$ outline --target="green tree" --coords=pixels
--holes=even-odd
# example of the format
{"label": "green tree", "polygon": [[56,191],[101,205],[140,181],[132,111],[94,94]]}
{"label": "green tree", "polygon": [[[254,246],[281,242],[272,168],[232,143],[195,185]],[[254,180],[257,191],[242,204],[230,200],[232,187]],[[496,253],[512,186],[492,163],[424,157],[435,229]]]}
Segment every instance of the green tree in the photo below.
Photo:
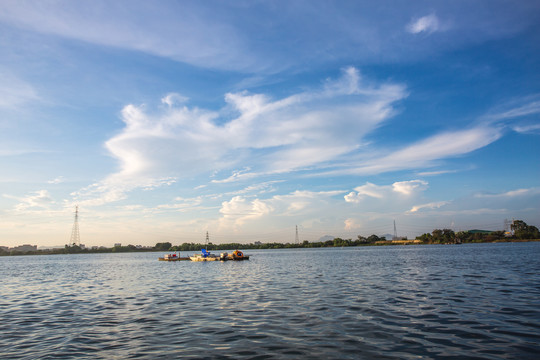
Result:
{"label": "green tree", "polygon": [[154,247],[155,250],[162,251],[168,251],[172,246],[173,245],[169,242],[165,242],[161,243],[156,243],[156,245]]}
{"label": "green tree", "polygon": [[531,226],[525,223],[524,221],[520,220],[514,220],[510,228],[514,231],[514,235],[519,239],[536,239],[540,238],[540,234],[538,228],[534,227],[536,226]]}
{"label": "green tree", "polygon": [[433,239],[433,238],[432,234],[428,233],[425,233],[421,235],[416,237],[417,240],[421,240],[424,243],[431,243]]}
{"label": "green tree", "polygon": [[383,240],[385,239],[383,239],[378,236],[374,234],[370,235],[367,239],[367,242],[369,243],[373,243]]}

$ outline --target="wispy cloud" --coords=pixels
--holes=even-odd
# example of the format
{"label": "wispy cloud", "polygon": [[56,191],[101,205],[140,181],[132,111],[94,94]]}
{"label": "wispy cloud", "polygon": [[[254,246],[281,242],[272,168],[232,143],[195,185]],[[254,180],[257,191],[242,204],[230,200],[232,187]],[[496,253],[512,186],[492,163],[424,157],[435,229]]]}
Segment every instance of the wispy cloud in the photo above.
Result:
{"label": "wispy cloud", "polygon": [[536,195],[540,194],[540,188],[535,187],[531,188],[511,190],[503,193],[494,194],[484,193],[475,194],[476,199],[477,198],[512,198],[529,196]]}
{"label": "wispy cloud", "polygon": [[526,96],[520,97],[507,102],[502,103],[480,119],[482,121],[486,123],[499,123],[509,127],[513,130],[519,133],[526,133],[535,134],[539,132],[540,128],[539,118],[540,112],[540,94],[534,94]]}
{"label": "wispy cloud", "polygon": [[483,120],[495,121],[500,120],[513,119],[530,115],[540,114],[540,95],[537,94],[532,95],[517,99],[501,105],[495,109],[489,114],[484,117]]}
{"label": "wispy cloud", "polygon": [[406,27],[407,31],[413,34],[424,33],[422,32],[429,33],[437,32],[440,28],[439,19],[435,14],[431,14],[412,20]]}
{"label": "wispy cloud", "polygon": [[161,103],[168,105],[169,107],[173,107],[173,106],[185,103],[190,99],[177,93],[170,93],[161,99]]}
{"label": "wispy cloud", "polygon": [[436,171],[428,171],[418,172],[418,175],[421,176],[434,176],[452,173],[456,173],[458,171],[456,170],[440,170]]}
{"label": "wispy cloud", "polygon": [[15,211],[18,212],[36,211],[45,210],[49,209],[50,205],[54,204],[54,201],[50,194],[47,190],[38,190],[24,197],[18,197],[6,194],[2,195],[7,198],[19,201],[19,203],[15,205]]}
{"label": "wispy cloud", "polygon": [[[41,32],[103,45],[146,52],[192,64],[214,67],[232,67],[236,60],[236,69],[255,66],[255,61],[250,56],[242,37],[235,28],[222,21],[217,17],[206,14],[204,8],[195,4],[186,3],[174,5],[170,3],[166,6],[156,6],[142,2],[119,2],[114,4],[98,1],[45,1],[37,2],[21,0],[0,3],[0,20],[22,27]],[[239,54],[247,55],[242,59]]]}
{"label": "wispy cloud", "polygon": [[36,101],[40,99],[37,92],[31,84],[11,74],[5,69],[0,68],[0,108],[14,109],[23,104],[30,102]]}
{"label": "wispy cloud", "polygon": [[49,184],[59,184],[64,182],[65,180],[66,179],[62,176],[60,176],[56,178],[48,181]]}
{"label": "wispy cloud", "polygon": [[438,160],[460,156],[484,147],[499,139],[503,134],[502,129],[498,127],[482,125],[469,129],[457,131],[440,133],[432,136],[408,146],[377,158],[366,160],[360,163],[358,167],[330,171],[322,173],[323,175],[336,174],[349,174],[368,175],[377,174],[390,171],[395,171],[407,169],[417,169],[431,166]]}
{"label": "wispy cloud", "polygon": [[540,133],[540,124],[533,124],[531,125],[517,125],[513,127],[513,130],[519,133],[523,133],[536,134]]}

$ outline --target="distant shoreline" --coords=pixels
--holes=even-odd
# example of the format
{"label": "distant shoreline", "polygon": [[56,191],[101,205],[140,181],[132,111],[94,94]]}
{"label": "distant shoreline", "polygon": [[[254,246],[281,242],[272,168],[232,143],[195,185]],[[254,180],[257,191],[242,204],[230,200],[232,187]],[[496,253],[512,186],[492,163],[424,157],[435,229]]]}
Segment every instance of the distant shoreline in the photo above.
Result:
{"label": "distant shoreline", "polygon": [[289,249],[312,248],[331,248],[354,247],[379,246],[393,246],[436,245],[453,245],[468,244],[491,243],[511,243],[534,242],[540,242],[540,239],[499,239],[491,241],[474,241],[458,243],[454,242],[427,243],[419,240],[396,240],[378,241],[371,243],[352,244],[348,245],[343,244],[338,240],[347,241],[337,238],[330,242],[304,242],[299,244],[283,243],[278,243],[242,244],[238,243],[218,244],[204,244],[186,243],[176,246],[172,246],[168,248],[136,249],[132,246],[94,249],[83,249],[75,245],[62,248],[48,249],[24,252],[16,251],[0,251],[0,256],[21,256],[44,255],[83,254],[118,253],[143,252],[172,252],[179,251],[183,252],[198,251],[204,248],[210,251],[228,250],[235,249],[263,250],[270,249]]}

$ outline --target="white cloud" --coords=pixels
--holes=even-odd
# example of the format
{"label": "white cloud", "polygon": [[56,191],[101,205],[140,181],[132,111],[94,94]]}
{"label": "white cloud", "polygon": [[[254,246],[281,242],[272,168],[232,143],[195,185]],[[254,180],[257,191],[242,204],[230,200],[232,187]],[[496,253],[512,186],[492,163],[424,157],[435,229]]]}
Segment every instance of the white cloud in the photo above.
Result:
{"label": "white cloud", "polygon": [[442,201],[438,202],[433,202],[425,204],[413,206],[409,211],[410,213],[416,212],[422,209],[437,209],[441,207],[450,203],[449,201]]}
{"label": "white cloud", "polygon": [[[391,84],[370,84],[362,80],[356,68],[345,68],[341,77],[334,81],[328,80],[322,88],[298,93],[282,99],[274,100],[263,94],[250,94],[243,92],[225,95],[227,106],[238,114],[231,120],[221,119],[219,112],[187,107],[166,107],[157,115],[149,115],[146,106],[127,105],[122,111],[122,119],[126,125],[122,132],[107,141],[104,146],[120,163],[120,170],[93,186],[78,193],[82,196],[103,193],[109,201],[123,198],[126,192],[138,187],[146,188],[169,184],[174,180],[207,172],[231,169],[242,167],[226,179],[213,179],[212,183],[225,183],[247,179],[266,174],[277,174],[300,170],[329,163],[357,149],[363,137],[393,115],[393,104],[407,95],[403,86]],[[165,98],[164,103],[171,105],[173,100]]]}
{"label": "white cloud", "polygon": [[364,198],[368,197],[382,200],[385,199],[395,198],[396,193],[403,196],[408,197],[417,193],[423,192],[427,187],[428,183],[422,180],[412,180],[408,181],[395,182],[391,185],[376,185],[368,182],[364,185],[354,188],[355,192],[351,192],[344,196],[345,202],[356,203],[360,203]]}
{"label": "white cloud", "polygon": [[229,201],[223,202],[220,211],[222,217],[220,220],[220,228],[224,228],[232,226],[234,228],[241,226],[247,221],[256,219],[268,214],[272,211],[271,207],[263,201],[256,199],[249,201],[245,198],[241,196],[235,196]]}
{"label": "white cloud", "polygon": [[408,181],[396,182],[392,184],[393,191],[399,193],[403,195],[410,195],[414,192],[420,190],[424,190],[428,187],[427,186],[428,183],[422,180],[410,180],[412,181]]}
{"label": "white cloud", "polygon": [[[322,191],[318,192],[298,190],[285,195],[276,195],[267,199],[258,199],[260,198],[249,199],[245,196],[235,196],[229,201],[222,202],[220,212],[222,216],[219,220],[219,226],[222,231],[229,229],[238,230],[242,227],[252,226],[255,230],[258,226],[262,226],[261,221],[264,221],[264,226],[270,227],[277,222],[284,221],[289,221],[295,218],[300,219],[303,223],[311,221],[319,221],[322,215],[321,211],[326,212],[332,206],[338,202],[333,198],[343,194],[343,191],[338,190],[332,191]],[[267,215],[272,215],[272,217],[267,217]]]}
{"label": "white cloud", "polygon": [[357,203],[361,201],[365,196],[376,198],[381,198],[385,197],[385,196],[388,191],[389,187],[387,186],[380,186],[367,182],[366,184],[355,188],[355,192],[351,192],[344,197],[346,202],[350,202]]}
{"label": "white cloud", "polygon": [[423,33],[421,32],[432,33],[438,31],[440,28],[439,19],[434,13],[429,15],[425,16],[412,20],[406,27],[407,31],[414,34]]}

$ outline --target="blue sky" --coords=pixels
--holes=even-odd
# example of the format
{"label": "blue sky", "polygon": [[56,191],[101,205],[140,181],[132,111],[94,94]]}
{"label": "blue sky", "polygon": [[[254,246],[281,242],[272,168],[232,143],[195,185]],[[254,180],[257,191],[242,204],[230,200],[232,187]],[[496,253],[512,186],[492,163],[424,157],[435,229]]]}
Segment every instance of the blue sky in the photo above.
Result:
{"label": "blue sky", "polygon": [[0,0],[0,246],[14,246],[19,244],[60,245],[69,242],[75,205],[79,205],[81,242],[90,245],[203,242],[208,230],[212,242],[294,242],[296,224],[302,240],[315,241],[325,235],[347,238],[393,233],[394,219],[400,236],[414,237],[437,228],[502,230],[506,219],[519,219],[540,227],[540,4],[536,1],[326,1],[19,1]]}

